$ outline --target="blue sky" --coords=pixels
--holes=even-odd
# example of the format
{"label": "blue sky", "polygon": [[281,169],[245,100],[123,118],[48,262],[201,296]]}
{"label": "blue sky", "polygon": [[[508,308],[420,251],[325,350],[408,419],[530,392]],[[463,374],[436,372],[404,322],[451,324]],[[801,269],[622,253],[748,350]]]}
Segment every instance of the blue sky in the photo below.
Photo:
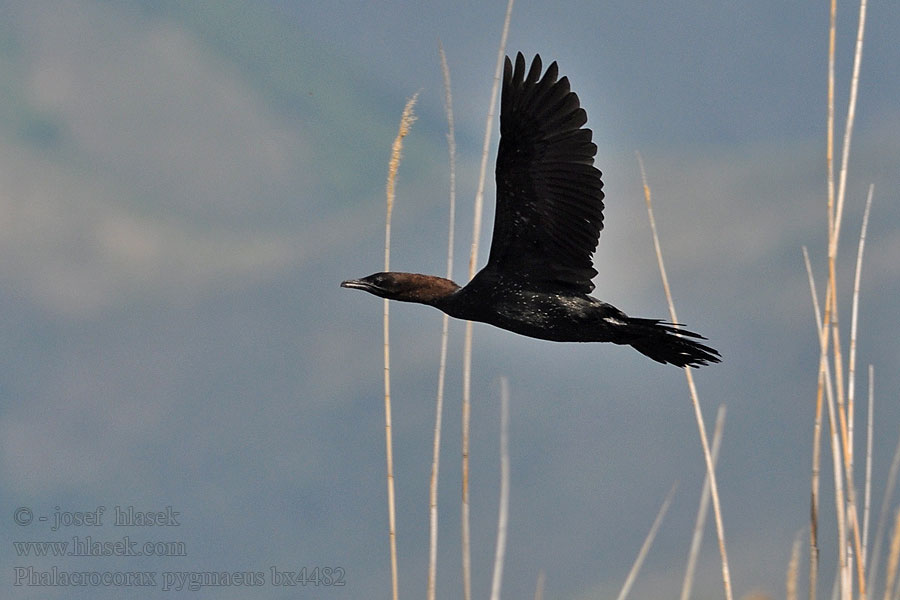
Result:
{"label": "blue sky", "polygon": [[[272,587],[269,568],[342,567],[348,585],[316,592],[327,598],[389,597],[384,461],[380,301],[337,285],[382,267],[385,167],[404,101],[420,90],[416,124],[406,141],[393,224],[392,266],[399,270],[444,273],[448,177],[438,39],[445,47],[452,75],[459,169],[456,279],[464,281],[480,148],[505,4],[474,2],[110,2],[71,0],[51,3],[0,2],[0,316],[0,472],[3,593],[10,598],[118,598],[121,588],[13,586],[14,568],[108,571],[263,571],[263,588],[221,587],[169,595],[216,598],[288,598],[309,590]],[[596,295],[635,316],[666,317],[634,152],[643,154],[680,321],[707,335],[726,360],[695,375],[709,424],[719,403],[728,406],[718,477],[736,597],[757,589],[779,598],[794,536],[806,539],[817,346],[801,248],[809,247],[820,287],[825,278],[825,177],[826,3],[603,3],[569,0],[553,4],[520,1],[514,9],[507,50],[557,61],[587,111],[606,185],[606,226],[598,246]],[[669,596],[679,586],[705,468],[683,374],[617,345],[550,344],[475,325],[472,493],[474,592],[484,596],[489,588],[498,492],[499,375],[510,378],[512,486],[505,597],[531,597],[539,571],[546,572],[546,598],[614,598],[666,493],[675,481],[679,489],[631,597]],[[856,239],[868,184],[876,185],[862,281],[858,364],[876,369],[874,507],[879,507],[900,421],[896,300],[900,295],[900,151],[899,6],[874,2],[869,9],[839,266],[841,321],[848,324]],[[400,304],[392,308],[392,370],[401,593],[423,594],[427,541],[427,499],[440,324],[437,311]],[[442,597],[460,594],[458,517],[462,323],[453,323],[444,421],[438,590]],[[12,541],[70,541],[73,535],[185,542],[187,557],[17,557]],[[45,524],[15,525],[10,515],[29,506],[36,517],[118,506],[181,512],[178,527],[49,529]],[[843,132],[857,8],[842,4],[838,15],[837,130]],[[722,597],[718,556],[710,525],[701,556],[695,598]],[[823,484],[823,588],[830,586],[834,520],[828,477]],[[486,256],[493,209],[493,183],[488,184],[481,256]],[[131,598],[158,595],[158,590],[126,590]]]}

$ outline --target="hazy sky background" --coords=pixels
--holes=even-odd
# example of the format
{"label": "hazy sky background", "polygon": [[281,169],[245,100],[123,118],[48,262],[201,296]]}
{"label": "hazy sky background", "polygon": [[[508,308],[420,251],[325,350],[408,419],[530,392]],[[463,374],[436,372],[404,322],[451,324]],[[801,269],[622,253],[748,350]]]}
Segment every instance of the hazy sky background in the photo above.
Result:
{"label": "hazy sky background", "polygon": [[[406,141],[393,224],[392,267],[442,275],[445,267],[448,173],[438,40],[443,43],[452,73],[458,148],[457,280],[465,281],[479,155],[505,4],[478,1],[182,2],[0,2],[0,449],[2,596],[14,598],[158,598],[164,571],[259,571],[266,585],[169,592],[169,598],[387,598],[390,593],[383,431],[381,301],[337,284],[382,269],[385,167],[404,101],[420,90],[416,124]],[[708,336],[725,361],[695,374],[709,426],[720,403],[728,407],[718,480],[736,598],[757,589],[780,598],[793,539],[802,535],[805,573],[817,342],[801,248],[808,245],[820,287],[825,280],[825,178],[827,2],[520,2],[514,8],[507,50],[557,61],[587,111],[606,185],[606,226],[597,252],[597,296],[636,316],[667,317],[634,152],[643,153],[680,321]],[[473,382],[472,468],[473,586],[478,598],[489,594],[498,496],[499,375],[510,378],[512,489],[504,597],[532,598],[539,571],[546,572],[546,598],[615,598],[668,489],[678,482],[675,499],[631,596],[673,597],[680,585],[704,473],[698,435],[683,374],[617,345],[550,344],[476,324]],[[841,321],[848,324],[853,263],[866,189],[876,185],[861,288],[858,397],[866,388],[865,365],[874,364],[876,389],[873,505],[877,512],[900,423],[897,300],[900,295],[900,46],[900,3],[872,2],[869,8],[839,265]],[[423,306],[392,307],[392,372],[401,592],[404,597],[424,595],[427,551],[427,503],[440,325],[440,314]],[[459,597],[459,441],[462,323],[452,324],[440,487],[439,597]],[[18,557],[12,541],[71,541],[75,535],[102,541],[182,541],[187,557]],[[14,586],[14,567],[42,571],[155,571],[157,589]],[[837,131],[843,132],[858,8],[842,2],[838,14]],[[342,567],[347,585],[339,588],[273,587],[271,569]],[[821,589],[831,591],[834,515],[827,451],[823,456]],[[110,516],[115,506],[180,511],[178,527],[114,528]],[[701,556],[695,598],[721,598],[719,558],[710,522]],[[108,512],[102,526],[50,528],[55,511],[94,511],[100,505]],[[493,181],[488,184],[481,256],[486,258],[493,213]],[[36,521],[20,527],[12,520],[17,507],[31,507]],[[857,448],[865,446],[858,412]]]}

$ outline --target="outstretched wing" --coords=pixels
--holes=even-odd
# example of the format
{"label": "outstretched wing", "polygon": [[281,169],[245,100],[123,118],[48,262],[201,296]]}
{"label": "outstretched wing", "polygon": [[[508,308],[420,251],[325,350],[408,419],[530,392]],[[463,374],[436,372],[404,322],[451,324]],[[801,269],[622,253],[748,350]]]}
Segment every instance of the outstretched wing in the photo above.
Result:
{"label": "outstretched wing", "polygon": [[590,280],[597,274],[591,263],[603,225],[603,198],[601,172],[592,165],[598,147],[592,142],[592,130],[583,127],[587,119],[576,94],[571,92],[566,76],[558,80],[558,65],[553,61],[541,78],[541,59],[536,55],[526,76],[526,63],[522,54],[518,52],[514,68],[508,56],[505,63],[501,103],[501,134],[496,167],[497,199],[491,251],[485,268],[531,281],[552,283],[574,291],[589,293],[594,287]]}

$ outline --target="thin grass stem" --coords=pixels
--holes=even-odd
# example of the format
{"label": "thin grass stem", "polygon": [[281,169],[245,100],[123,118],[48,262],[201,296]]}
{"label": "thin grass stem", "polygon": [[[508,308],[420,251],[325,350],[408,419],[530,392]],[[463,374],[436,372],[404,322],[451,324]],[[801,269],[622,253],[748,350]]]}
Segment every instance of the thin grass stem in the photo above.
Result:
{"label": "thin grass stem", "polygon": [[[462,559],[463,600],[471,600],[471,546],[469,494],[469,448],[471,401],[471,363],[473,336],[473,323],[468,321],[465,328],[463,364],[462,436],[461,539]],[[478,185],[475,198],[472,242],[469,260],[469,280],[473,278],[478,260],[478,254],[483,208],[483,193],[487,169],[487,156],[490,145],[492,126],[494,121],[503,62],[514,0],[508,0],[498,53],[489,109],[486,123]]]}
{"label": "thin grass stem", "polygon": [[[842,148],[841,167],[835,211],[834,225],[829,242],[829,278],[831,288],[836,286],[835,266],[845,199],[847,173],[854,121],[866,19],[866,0],[860,0],[858,23],[853,69]],[[841,436],[844,450],[843,455],[845,474],[847,481],[848,516],[853,529],[853,541],[857,557],[862,555],[860,528],[857,513],[857,506],[853,473],[853,452],[852,437],[847,422],[852,420],[852,406],[849,402],[845,409],[842,404],[844,394],[841,350],[837,320],[836,291],[832,289],[832,299],[834,303],[832,332],[834,337],[833,349],[834,353],[835,378],[841,427]],[[866,580],[862,560],[856,560],[859,594],[861,598],[866,598]]]}
{"label": "thin grass stem", "polygon": [[887,525],[887,521],[890,507],[897,482],[898,472],[900,472],[900,435],[898,439],[895,449],[887,477],[884,495],[882,499],[873,547],[872,558],[869,564],[869,589],[873,589],[874,583],[876,580],[879,564],[880,553],[884,535]]}
{"label": "thin grass stem", "polygon": [[[810,517],[810,590],[814,595],[817,580],[818,560],[818,516],[819,504],[818,499],[820,472],[821,452],[822,410],[824,371],[820,360],[820,369],[818,380],[814,422],[812,467],[811,480]],[[812,269],[807,249],[804,245],[802,249],[807,271],[814,309],[815,317],[819,334],[820,346],[826,343],[821,328],[821,317]]]}
{"label": "thin grass stem", "polygon": [[835,484],[835,504],[838,535],[838,579],[842,598],[846,598],[849,593],[848,565],[847,558],[846,508],[844,504],[844,491],[840,443],[838,439],[831,374],[826,352],[828,340],[827,320],[822,318],[812,269],[807,250],[804,246],[803,252],[810,288],[817,330],[819,334],[820,348],[820,363],[817,405],[824,390],[828,412],[829,434],[831,442],[833,472]]}
{"label": "thin grass stem", "polygon": [[[390,557],[391,563],[392,596],[394,600],[398,599],[398,571],[396,541],[395,485],[394,478],[392,446],[392,427],[390,373],[389,303],[385,298],[383,311],[384,359],[384,391],[385,433],[388,499]],[[402,114],[398,133],[393,143],[389,166],[386,193],[387,200],[384,254],[384,270],[389,272],[390,264],[391,221],[395,195],[395,182],[402,152],[402,140],[407,135],[414,120],[413,109],[419,93],[415,93],[407,102]]]}
{"label": "thin grass stem", "polygon": [[900,562],[900,508],[895,512],[895,522],[891,541],[889,557],[887,563],[887,567],[884,598],[886,600],[890,600],[892,593],[897,573],[898,562]]}
{"label": "thin grass stem", "polygon": [[799,567],[801,540],[801,534],[798,532],[793,543],[791,555],[788,565],[786,577],[786,600],[797,600],[798,596],[797,591],[797,586]]}
{"label": "thin grass stem", "polygon": [[[449,316],[443,313],[442,322],[441,345],[435,412],[435,419],[433,439],[433,455],[429,491],[429,557],[426,596],[428,600],[435,600],[436,594],[437,545],[438,537],[438,484],[443,405],[449,334]],[[447,136],[450,174],[449,197],[448,239],[446,277],[452,280],[455,221],[455,198],[456,154],[454,121],[453,116],[450,74],[443,48],[439,40],[438,46],[444,85],[444,104],[448,125]]]}
{"label": "thin grass stem", "polygon": [[[721,560],[723,584],[726,600],[733,600],[730,573],[724,536],[724,528],[714,467],[711,454],[698,396],[690,368],[685,367],[684,370],[697,423],[709,480],[713,509]],[[641,153],[636,153],[640,168],[647,209],[659,268],[672,322],[678,323],[674,304],[666,273],[652,208],[651,192],[647,180]]]}
{"label": "thin grass stem", "polygon": [[[873,383],[874,375],[872,365],[869,365],[868,374],[868,390],[866,444],[866,466],[864,500],[863,535],[863,540],[864,564],[866,572],[868,572],[868,536],[870,520],[872,472],[873,446],[873,424],[874,402],[874,390]],[[870,589],[868,585],[866,589]]]}
{"label": "thin grass stem", "polygon": [[618,596],[616,600],[625,600],[633,585],[649,550],[653,542],[664,517],[668,509],[677,486],[677,482],[671,488],[664,500],[652,525],[647,535]]}
{"label": "thin grass stem", "polygon": [[850,150],[858,91],[859,76],[861,65],[866,19],[867,0],[860,0],[857,32],[852,75],[842,149],[841,165],[835,219],[835,228],[833,240],[834,254],[836,254],[839,236],[841,219],[843,211]]}
{"label": "thin grass stem", "polygon": [[850,339],[848,362],[847,396],[848,442],[849,448],[854,449],[855,388],[856,355],[857,345],[859,296],[862,262],[866,231],[869,217],[874,186],[870,185],[858,244],[854,280],[854,284],[851,305],[851,316]]}
{"label": "thin grass stem", "polygon": [[504,375],[500,377],[501,390],[500,446],[500,494],[496,543],[491,595],[491,600],[500,600],[500,596],[507,535],[510,479],[509,446],[508,438],[509,422],[509,397],[508,380]]}
{"label": "thin grass stem", "polygon": [[[855,381],[859,302],[859,298],[862,264],[867,229],[874,187],[870,185],[859,238],[855,269],[853,293],[851,307],[851,320],[848,374],[848,407],[849,439],[848,444],[852,450],[854,446],[853,421],[855,410]],[[871,472],[870,453],[867,453],[866,475],[865,482],[863,528],[861,548],[858,560],[860,571],[860,577],[866,571],[866,536],[868,525],[868,514],[870,495],[870,479]],[[867,437],[867,447],[870,448],[869,444],[871,439]],[[860,589],[865,591],[865,581]]]}
{"label": "thin grass stem", "polygon": [[854,413],[856,360],[858,327],[859,295],[861,278],[862,262],[864,251],[867,227],[869,218],[874,190],[874,185],[870,185],[868,193],[861,227],[856,259],[853,292],[851,307],[851,321],[848,374],[848,411],[850,419],[850,445],[853,446],[853,424],[852,420]]}
{"label": "thin grass stem", "polygon": [[[815,600],[818,568],[818,500],[821,435],[824,369],[826,364],[828,339],[827,332],[820,329],[822,338],[820,344],[821,352],[815,410],[815,416],[812,477],[810,565],[809,586],[809,600]],[[834,161],[833,157],[834,139],[834,93],[835,71],[836,9],[836,0],[830,1],[827,63],[826,134],[827,225],[827,234],[830,245],[834,229]],[[831,300],[831,288],[826,285],[825,322],[830,322]]]}
{"label": "thin grass stem", "polygon": [[[699,553],[701,547],[702,537],[707,515],[710,497],[709,488],[709,477],[705,476],[692,538],[680,599],[688,600],[690,596]],[[716,464],[721,443],[726,411],[724,403],[718,409],[713,436],[712,447],[713,463]]]}
{"label": "thin grass stem", "polygon": [[534,600],[543,600],[543,595],[545,584],[546,575],[543,569],[541,569],[538,574],[535,586]]}

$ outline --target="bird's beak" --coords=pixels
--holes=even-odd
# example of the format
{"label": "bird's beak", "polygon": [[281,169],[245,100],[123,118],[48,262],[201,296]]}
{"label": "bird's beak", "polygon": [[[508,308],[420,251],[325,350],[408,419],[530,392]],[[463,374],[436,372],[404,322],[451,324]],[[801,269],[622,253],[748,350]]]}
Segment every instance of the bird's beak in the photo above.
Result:
{"label": "bird's beak", "polygon": [[361,280],[351,280],[353,279],[341,282],[340,287],[346,288],[367,290],[372,287],[366,282]]}

